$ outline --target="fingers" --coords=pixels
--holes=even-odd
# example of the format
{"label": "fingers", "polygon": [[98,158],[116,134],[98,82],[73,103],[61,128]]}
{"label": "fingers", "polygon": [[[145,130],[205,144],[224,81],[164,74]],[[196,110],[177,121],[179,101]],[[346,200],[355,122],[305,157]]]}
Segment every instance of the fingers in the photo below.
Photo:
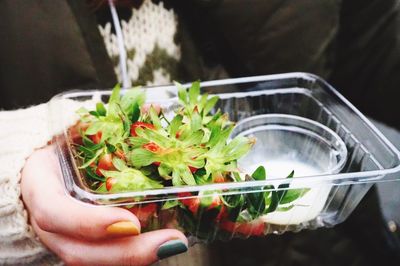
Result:
{"label": "fingers", "polygon": [[140,233],[140,224],[136,216],[127,210],[115,207],[94,207],[80,203],[72,199],[65,194],[61,181],[61,175],[57,159],[52,149],[46,148],[35,153],[27,162],[23,171],[23,176],[21,185],[22,189],[23,199],[38,227],[45,231],[50,232],[67,235],[71,237],[87,240],[96,240],[113,237],[132,235],[136,235]]}
{"label": "fingers", "polygon": [[38,235],[43,243],[49,247],[69,265],[148,265],[153,263],[160,259],[187,251],[187,240],[183,234],[177,230],[167,229],[145,233],[137,236],[114,239],[106,241],[92,242],[74,239],[44,231],[40,229],[33,220],[33,226]]}

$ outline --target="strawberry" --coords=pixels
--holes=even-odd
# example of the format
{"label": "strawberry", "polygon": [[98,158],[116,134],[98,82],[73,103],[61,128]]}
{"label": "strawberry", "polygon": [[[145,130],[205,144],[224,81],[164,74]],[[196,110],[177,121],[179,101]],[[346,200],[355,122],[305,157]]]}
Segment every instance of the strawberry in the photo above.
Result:
{"label": "strawberry", "polygon": [[265,225],[263,221],[261,220],[255,220],[250,222],[244,223],[227,221],[227,220],[220,223],[220,228],[226,231],[233,233],[238,233],[247,236],[262,236],[264,233]]}
{"label": "strawberry", "polygon": [[91,135],[87,136],[91,139],[93,143],[98,144],[101,142],[102,134],[101,130],[100,132],[99,130],[97,133],[93,135]]}
{"label": "strawberry", "polygon": [[121,150],[116,150],[114,153],[115,157],[116,156],[122,160],[126,161],[126,157],[124,152]]}
{"label": "strawberry", "polygon": [[152,216],[156,216],[157,214],[157,204],[153,203],[149,203],[151,204],[144,204],[130,208],[129,211],[130,211],[137,216],[138,220],[139,220],[142,227],[147,227],[149,223]]}
{"label": "strawberry", "polygon": [[137,136],[136,129],[139,128],[143,128],[143,129],[145,128],[154,130],[155,129],[154,125],[150,124],[151,123],[140,122],[136,122],[131,125],[130,132],[131,136]]}
{"label": "strawberry", "polygon": [[213,199],[211,204],[208,206],[207,210],[209,210],[217,207],[221,205],[222,202],[220,198],[216,193],[214,196],[213,194]]}
{"label": "strawberry", "polygon": [[222,183],[226,182],[224,176],[221,174],[219,174],[214,177],[213,178],[213,182],[216,183]]}
{"label": "strawberry", "polygon": [[143,148],[154,153],[158,152],[159,150],[160,152],[160,147],[156,144],[154,142],[150,142],[148,143],[143,145]]}
{"label": "strawberry", "polygon": [[222,205],[220,211],[217,216],[216,219],[217,223],[218,222],[222,220],[227,218],[228,217],[228,213],[227,209],[225,205]]}
{"label": "strawberry", "polygon": [[189,167],[189,168],[191,172],[191,173],[195,173],[198,169],[198,168],[190,166]]}
{"label": "strawberry", "polygon": [[100,157],[97,167],[96,174],[100,176],[104,176],[103,175],[100,170],[114,170],[115,168],[112,162],[112,155],[110,154],[105,154]]}
{"label": "strawberry", "polygon": [[110,177],[111,178],[107,178],[106,183],[106,188],[109,192],[112,188],[112,187],[116,182],[116,180],[115,179]]}
{"label": "strawberry", "polygon": [[69,131],[70,138],[71,138],[73,143],[81,145],[83,144],[82,139],[82,133],[89,127],[89,123],[79,122],[78,123],[70,128]]}
{"label": "strawberry", "polygon": [[[192,198],[180,199],[180,200],[184,206],[185,205],[193,214],[197,214],[200,204],[200,199],[197,197]],[[184,192],[182,193],[178,193],[178,196],[181,197],[188,197],[192,196],[192,194],[188,192]]]}

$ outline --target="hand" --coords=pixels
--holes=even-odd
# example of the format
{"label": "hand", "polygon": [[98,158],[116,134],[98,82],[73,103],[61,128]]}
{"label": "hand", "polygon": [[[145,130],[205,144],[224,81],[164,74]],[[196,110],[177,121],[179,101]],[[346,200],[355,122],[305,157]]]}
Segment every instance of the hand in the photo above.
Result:
{"label": "hand", "polygon": [[22,172],[21,190],[24,202],[29,212],[31,223],[37,235],[46,246],[68,264],[75,265],[148,265],[162,258],[186,251],[187,247],[187,238],[178,230],[166,229],[140,234],[140,224],[135,215],[125,209],[114,207],[94,207],[77,202],[64,192],[58,160],[52,146],[36,151],[28,160]]}

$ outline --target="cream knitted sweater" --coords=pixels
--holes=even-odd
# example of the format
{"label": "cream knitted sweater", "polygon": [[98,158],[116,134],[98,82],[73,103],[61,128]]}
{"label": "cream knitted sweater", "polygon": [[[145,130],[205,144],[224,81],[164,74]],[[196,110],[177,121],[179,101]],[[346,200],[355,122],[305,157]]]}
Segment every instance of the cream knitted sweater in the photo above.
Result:
{"label": "cream knitted sweater", "polygon": [[[7,264],[29,264],[54,265],[58,263],[58,259],[53,255],[36,239],[31,227],[28,225],[28,216],[21,198],[21,193],[19,184],[21,177],[21,171],[24,165],[25,161],[34,150],[44,146],[50,141],[53,135],[61,131],[61,129],[54,129],[53,133],[49,129],[49,115],[48,104],[42,104],[37,106],[25,109],[14,111],[6,111],[0,112],[0,225],[0,265]],[[65,114],[69,115],[66,125],[72,125],[75,119],[74,111],[77,109],[78,105],[72,101],[68,103],[68,110],[65,110]]]}

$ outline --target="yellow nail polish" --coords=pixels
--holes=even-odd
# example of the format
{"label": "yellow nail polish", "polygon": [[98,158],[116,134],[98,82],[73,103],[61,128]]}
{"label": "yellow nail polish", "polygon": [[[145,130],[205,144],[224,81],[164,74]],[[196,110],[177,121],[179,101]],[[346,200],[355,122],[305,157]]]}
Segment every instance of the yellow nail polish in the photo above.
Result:
{"label": "yellow nail polish", "polygon": [[139,229],[133,222],[129,221],[120,221],[122,222],[117,222],[108,226],[106,229],[109,234],[120,236],[136,235],[140,234],[140,230]]}

